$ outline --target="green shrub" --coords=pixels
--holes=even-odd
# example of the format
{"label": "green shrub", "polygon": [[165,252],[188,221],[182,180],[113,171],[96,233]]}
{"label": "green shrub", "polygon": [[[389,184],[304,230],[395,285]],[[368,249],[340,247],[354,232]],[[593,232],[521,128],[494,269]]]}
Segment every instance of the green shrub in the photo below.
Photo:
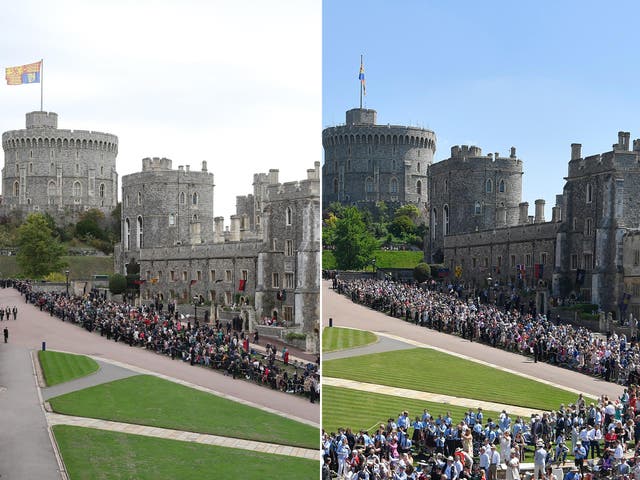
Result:
{"label": "green shrub", "polygon": [[127,279],[124,275],[115,273],[109,277],[109,289],[112,294],[121,294],[126,290],[127,286]]}
{"label": "green shrub", "polygon": [[285,335],[285,339],[290,342],[294,340],[305,340],[306,338],[306,334],[302,333],[290,332]]}

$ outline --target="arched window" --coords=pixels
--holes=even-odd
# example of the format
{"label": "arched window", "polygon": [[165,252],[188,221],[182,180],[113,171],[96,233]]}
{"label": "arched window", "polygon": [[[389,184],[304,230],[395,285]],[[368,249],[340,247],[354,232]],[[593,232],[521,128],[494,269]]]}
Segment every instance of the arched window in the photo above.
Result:
{"label": "arched window", "polygon": [[590,183],[588,183],[586,187],[586,201],[587,203],[591,203],[592,201],[592,187]]}
{"label": "arched window", "polygon": [[125,249],[128,250],[130,249],[130,222],[128,218],[125,219],[124,237],[124,241]]}
{"label": "arched window", "polygon": [[127,196],[129,195],[125,196],[125,207],[129,207],[129,196]]}
{"label": "arched window", "polygon": [[417,195],[421,195],[422,193],[422,183],[419,179],[416,184],[416,191]]}
{"label": "arched window", "polygon": [[435,239],[437,226],[437,209],[433,208],[432,212],[431,225],[431,235],[432,239]]}
{"label": "arched window", "polygon": [[336,194],[338,193],[338,179],[336,178],[334,178],[333,185],[333,193]]}
{"label": "arched window", "polygon": [[476,201],[474,207],[474,214],[476,215],[480,215],[481,213],[481,206],[480,202]]}
{"label": "arched window", "polygon": [[443,235],[449,235],[450,231],[449,230],[449,209],[448,205],[444,205],[443,210]]}
{"label": "arched window", "polygon": [[[198,217],[197,214],[194,214],[192,218],[192,222],[195,223],[199,222],[198,221]],[[244,217],[242,220],[244,221]]]}
{"label": "arched window", "polygon": [[81,185],[80,182],[76,181],[73,185],[73,196],[76,197],[81,197],[82,193]]}
{"label": "arched window", "polygon": [[137,205],[141,205],[142,203],[142,197],[141,192],[138,192],[137,195]]}
{"label": "arched window", "polygon": [[19,195],[19,181],[15,181],[13,185],[13,195],[16,197],[20,196]]}
{"label": "arched window", "polygon": [[198,193],[196,192],[194,192],[192,196],[192,204],[194,205],[198,205]]}
{"label": "arched window", "polygon": [[485,185],[485,189],[486,193],[492,193],[493,187],[492,181],[491,179],[487,179]]}
{"label": "arched window", "polygon": [[417,164],[417,172],[420,172],[421,169],[421,165],[419,161]]}
{"label": "arched window", "polygon": [[501,179],[499,183],[499,193],[505,193],[505,183],[504,179]]}
{"label": "arched window", "polygon": [[448,193],[448,179],[445,179],[444,182],[444,192],[445,194]]}
{"label": "arched window", "polygon": [[143,220],[141,216],[137,216],[137,236],[136,245],[138,249],[143,247]]}
{"label": "arched window", "polygon": [[365,181],[365,192],[368,193],[372,193],[373,191],[373,179],[369,177],[367,177]]}
{"label": "arched window", "polygon": [[287,207],[286,212],[286,225],[288,226],[292,225],[292,211],[291,207]]}
{"label": "arched window", "polygon": [[395,177],[390,180],[390,193],[394,194],[398,192],[398,182],[396,178]]}
{"label": "arched window", "polygon": [[53,161],[50,165],[50,174],[52,174],[52,175],[56,173],[55,163],[54,165]]}
{"label": "arched window", "polygon": [[101,183],[99,187],[99,196],[102,198],[104,198],[105,194],[105,184],[103,183]]}
{"label": "arched window", "polygon": [[184,192],[181,192],[179,198],[179,203],[181,204],[185,204],[186,202],[186,197]]}
{"label": "arched window", "polygon": [[56,192],[56,183],[52,181],[49,181],[47,188],[47,195],[50,196],[55,196]]}

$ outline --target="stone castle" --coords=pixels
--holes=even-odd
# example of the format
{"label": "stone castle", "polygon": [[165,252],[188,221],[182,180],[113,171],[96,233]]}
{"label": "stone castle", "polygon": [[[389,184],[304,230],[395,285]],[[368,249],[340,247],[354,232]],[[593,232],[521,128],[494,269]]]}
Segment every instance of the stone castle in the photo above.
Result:
{"label": "stone castle", "polygon": [[116,170],[116,158],[118,151],[118,138],[114,135],[91,131],[58,129],[58,117],[56,113],[36,111],[26,114],[26,129],[3,132],[2,141],[5,162],[2,171],[2,197],[0,210],[5,213],[12,212],[26,214],[36,211],[47,212],[57,219],[67,216],[74,217],[84,211],[96,208],[108,214],[117,206],[117,194],[118,178]]}
{"label": "stone castle", "polygon": [[[390,200],[402,203],[420,203],[429,224],[429,235],[425,242],[425,260],[431,263],[443,263],[451,275],[469,284],[483,287],[496,283],[532,288],[538,292],[538,310],[547,308],[550,295],[562,297],[573,295],[582,301],[593,302],[617,318],[640,315],[640,208],[637,200],[640,190],[640,140],[634,140],[631,147],[629,132],[619,132],[618,140],[609,152],[583,157],[580,144],[572,144],[565,186],[561,195],[557,194],[550,221],[544,217],[545,200],[536,199],[534,215],[529,215],[529,203],[522,201],[523,161],[517,157],[515,148],[505,157],[496,152],[485,155],[477,146],[454,146],[448,159],[431,164],[436,141],[433,131],[420,136],[415,128],[412,135],[394,136],[395,130],[411,132],[411,127],[388,127],[375,125],[375,111],[348,111],[347,125],[324,129],[323,203],[327,206],[334,201],[365,206],[379,200]],[[366,187],[366,178],[377,179],[376,172],[393,171],[397,166],[397,152],[404,154],[403,189],[394,198],[378,194],[384,182],[375,182],[372,190]],[[418,157],[417,153],[428,136],[430,154]],[[346,182],[342,179],[354,168],[359,173]],[[386,128],[391,130],[391,146],[383,133]]]}

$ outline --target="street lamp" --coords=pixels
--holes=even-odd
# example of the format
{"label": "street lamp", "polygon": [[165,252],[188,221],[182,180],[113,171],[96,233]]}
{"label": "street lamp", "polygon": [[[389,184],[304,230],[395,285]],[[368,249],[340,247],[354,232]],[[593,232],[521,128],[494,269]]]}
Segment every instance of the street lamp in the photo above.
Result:
{"label": "street lamp", "polygon": [[66,280],[66,296],[68,299],[69,295],[69,275],[70,271],[69,270],[65,270]]}

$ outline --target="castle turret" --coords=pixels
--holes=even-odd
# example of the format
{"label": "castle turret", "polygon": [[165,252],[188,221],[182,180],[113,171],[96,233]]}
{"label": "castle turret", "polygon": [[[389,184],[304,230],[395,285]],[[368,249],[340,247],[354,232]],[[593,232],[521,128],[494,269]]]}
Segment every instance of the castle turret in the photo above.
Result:
{"label": "castle turret", "polygon": [[544,215],[545,203],[546,203],[544,199],[539,199],[535,200],[535,217],[534,222],[537,223],[544,223],[545,221],[545,213]]}

